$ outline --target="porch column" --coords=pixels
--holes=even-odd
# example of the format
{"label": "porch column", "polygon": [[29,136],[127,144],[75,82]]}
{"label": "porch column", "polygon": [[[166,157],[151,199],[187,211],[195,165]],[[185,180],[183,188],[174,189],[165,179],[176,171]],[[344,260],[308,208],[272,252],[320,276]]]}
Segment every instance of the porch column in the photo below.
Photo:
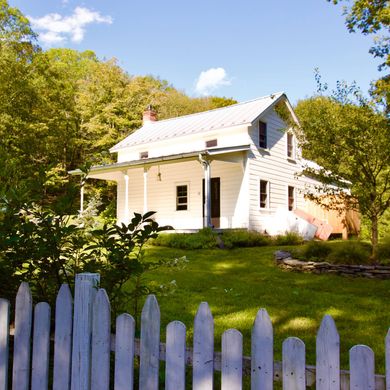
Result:
{"label": "porch column", "polygon": [[83,213],[84,209],[84,183],[81,182],[80,189],[80,209],[79,211],[80,215]]}
{"label": "porch column", "polygon": [[124,221],[127,225],[129,222],[129,177],[127,171],[125,173],[124,171],[125,190],[124,209]]}
{"label": "porch column", "polygon": [[203,227],[210,227],[212,226],[211,221],[211,172],[210,161],[206,160],[205,161],[201,155],[199,157],[201,163],[203,167],[204,173],[205,187],[204,185],[205,195],[204,214]]}
{"label": "porch column", "polygon": [[144,215],[147,211],[148,213],[148,200],[147,196],[148,182],[148,172],[149,168],[144,167],[143,179],[144,183],[144,199],[143,203],[144,203],[143,207],[143,211]]}

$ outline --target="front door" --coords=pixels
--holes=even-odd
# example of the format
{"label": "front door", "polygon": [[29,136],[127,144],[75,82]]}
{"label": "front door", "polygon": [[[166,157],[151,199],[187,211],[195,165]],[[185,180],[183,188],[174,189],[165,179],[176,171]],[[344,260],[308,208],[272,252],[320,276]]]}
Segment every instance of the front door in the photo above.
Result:
{"label": "front door", "polygon": [[[220,228],[220,178],[219,177],[215,178],[211,178],[210,188],[211,200],[210,198],[211,204],[211,224],[216,228]],[[203,212],[202,214],[204,218],[205,202],[205,182],[203,178],[202,188],[203,198]]]}

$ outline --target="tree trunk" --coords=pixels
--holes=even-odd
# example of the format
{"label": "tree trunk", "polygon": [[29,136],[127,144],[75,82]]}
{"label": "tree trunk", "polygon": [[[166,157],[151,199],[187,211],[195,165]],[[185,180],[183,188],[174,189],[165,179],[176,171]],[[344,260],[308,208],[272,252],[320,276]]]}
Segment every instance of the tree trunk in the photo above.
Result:
{"label": "tree trunk", "polygon": [[378,239],[378,218],[376,215],[371,217],[371,239],[372,249],[370,258],[370,262],[373,264],[377,264],[377,259]]}

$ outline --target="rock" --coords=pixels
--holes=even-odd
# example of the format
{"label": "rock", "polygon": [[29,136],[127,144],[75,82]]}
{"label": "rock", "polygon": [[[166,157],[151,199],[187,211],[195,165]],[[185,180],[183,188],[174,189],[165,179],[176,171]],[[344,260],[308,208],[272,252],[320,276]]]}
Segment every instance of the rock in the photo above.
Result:
{"label": "rock", "polygon": [[291,253],[286,251],[279,250],[274,253],[275,260],[279,261],[281,260],[288,259],[292,259],[292,257]]}

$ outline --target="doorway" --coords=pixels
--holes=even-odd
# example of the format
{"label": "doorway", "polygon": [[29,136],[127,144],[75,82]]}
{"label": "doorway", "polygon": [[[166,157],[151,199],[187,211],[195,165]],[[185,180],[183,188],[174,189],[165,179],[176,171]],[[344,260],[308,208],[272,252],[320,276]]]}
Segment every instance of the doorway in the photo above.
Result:
{"label": "doorway", "polygon": [[[211,223],[214,228],[220,228],[220,177],[215,178],[211,178],[210,186],[211,218]],[[205,182],[203,178],[202,185],[202,196],[203,200],[202,202],[203,208],[202,215],[204,218],[205,202]]]}

